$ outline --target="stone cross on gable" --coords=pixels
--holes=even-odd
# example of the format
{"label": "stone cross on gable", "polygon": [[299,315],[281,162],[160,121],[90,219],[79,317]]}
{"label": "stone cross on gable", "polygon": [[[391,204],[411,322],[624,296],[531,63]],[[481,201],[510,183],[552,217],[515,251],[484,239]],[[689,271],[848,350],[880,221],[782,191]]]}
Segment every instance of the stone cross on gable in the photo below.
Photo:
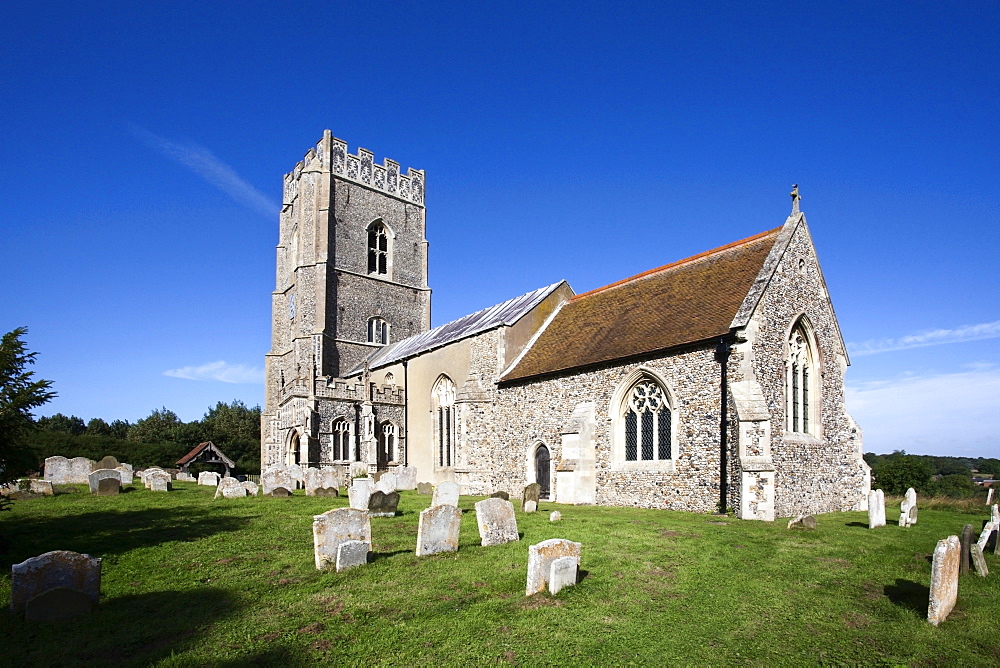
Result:
{"label": "stone cross on gable", "polygon": [[792,200],[792,208],[791,215],[795,215],[800,213],[799,204],[801,197],[799,193],[799,189],[797,184],[794,184],[790,196]]}

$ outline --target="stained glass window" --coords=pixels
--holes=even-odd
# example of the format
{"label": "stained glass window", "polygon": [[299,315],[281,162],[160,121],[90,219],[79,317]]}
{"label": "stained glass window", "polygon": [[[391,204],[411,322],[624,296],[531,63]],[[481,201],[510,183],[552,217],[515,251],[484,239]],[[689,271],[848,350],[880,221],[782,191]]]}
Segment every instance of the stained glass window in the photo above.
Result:
{"label": "stained glass window", "polygon": [[655,381],[644,379],[635,385],[630,393],[625,409],[625,461],[652,461],[671,459],[671,411],[662,388]]}

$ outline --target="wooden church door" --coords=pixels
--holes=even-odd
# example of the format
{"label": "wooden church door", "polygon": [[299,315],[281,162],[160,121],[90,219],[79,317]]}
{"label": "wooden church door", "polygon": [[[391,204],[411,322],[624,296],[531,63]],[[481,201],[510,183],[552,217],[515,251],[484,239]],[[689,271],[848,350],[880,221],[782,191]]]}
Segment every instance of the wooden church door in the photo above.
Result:
{"label": "wooden church door", "polygon": [[536,481],[540,486],[540,498],[548,499],[550,494],[550,456],[548,448],[543,444],[537,448],[535,455],[535,461]]}

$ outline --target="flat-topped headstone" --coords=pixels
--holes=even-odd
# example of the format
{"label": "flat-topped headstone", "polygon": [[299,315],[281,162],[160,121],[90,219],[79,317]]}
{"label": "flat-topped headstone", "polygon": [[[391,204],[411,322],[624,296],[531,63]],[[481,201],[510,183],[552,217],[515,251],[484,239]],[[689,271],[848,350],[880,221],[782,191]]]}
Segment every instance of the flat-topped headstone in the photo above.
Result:
{"label": "flat-topped headstone", "polygon": [[306,496],[316,496],[318,489],[322,488],[339,487],[340,478],[338,472],[334,469],[306,468],[303,472],[303,483],[305,490]]}
{"label": "flat-topped headstone", "polygon": [[548,583],[549,594],[556,595],[560,590],[568,586],[572,586],[577,583],[579,566],[579,559],[571,556],[564,556],[556,559],[552,561]]}
{"label": "flat-topped headstone", "polygon": [[65,587],[56,587],[34,597],[27,601],[24,612],[26,621],[39,621],[44,622],[60,620],[89,614],[93,611],[94,605],[89,595],[81,591]]}
{"label": "flat-topped headstone", "polygon": [[358,540],[347,540],[338,545],[336,559],[336,571],[339,572],[355,567],[365,565],[367,562],[368,554],[370,550],[370,543]]}
{"label": "flat-topped headstone", "polygon": [[219,483],[220,477],[218,473],[209,471],[202,471],[198,477],[198,485],[211,486],[217,486]]}
{"label": "flat-topped headstone", "polygon": [[293,495],[289,489],[282,487],[277,487],[272,489],[268,495],[268,496],[280,498],[289,498]]}
{"label": "flat-topped headstone", "polygon": [[87,596],[93,606],[97,605],[99,599],[101,576],[101,559],[69,551],[51,551],[13,565],[11,569],[11,613],[16,614],[23,613],[29,600],[56,588],[68,588],[82,593]]}
{"label": "flat-topped headstone", "polygon": [[816,529],[817,523],[815,517],[811,515],[799,515],[789,520],[787,527],[789,529]]}
{"label": "flat-topped headstone", "polygon": [[172,485],[170,475],[164,471],[155,471],[146,475],[146,484],[151,491],[162,492],[172,491]]}
{"label": "flat-topped headstone", "polygon": [[869,528],[874,529],[882,526],[886,526],[884,496],[883,490],[879,489],[870,491],[868,497]]}
{"label": "flat-topped headstone", "polygon": [[287,490],[294,490],[297,486],[295,478],[287,468],[283,467],[273,467],[263,471],[260,478],[260,484],[264,495],[270,495],[273,490],[279,487],[285,488]]}
{"label": "flat-topped headstone", "polygon": [[930,591],[927,618],[930,623],[936,626],[946,619],[948,615],[955,606],[957,599],[960,562],[961,558],[961,543],[957,536],[952,535],[944,539],[939,540],[933,554]]}
{"label": "flat-topped headstone", "polygon": [[512,503],[498,498],[488,498],[475,504],[477,520],[482,546],[498,545],[519,540],[514,508]]}
{"label": "flat-topped headstone", "polygon": [[977,543],[973,543],[970,547],[970,552],[973,564],[978,575],[982,577],[985,577],[989,575],[989,571],[982,550]]}
{"label": "flat-topped headstone", "polygon": [[575,558],[579,564],[582,544],[563,539],[549,539],[529,547],[526,590],[526,596],[546,590],[551,573],[552,561],[564,557]]}
{"label": "flat-topped headstone", "polygon": [[417,493],[424,495],[429,495],[433,494],[433,485],[428,482],[421,482],[417,484]]}
{"label": "flat-topped headstone", "polygon": [[317,569],[322,569],[330,565],[336,565],[337,561],[339,546],[346,541],[359,541],[371,545],[371,525],[368,511],[351,508],[340,508],[331,510],[319,515],[314,516],[313,528],[315,565]]}
{"label": "flat-topped headstone", "polygon": [[257,496],[259,492],[259,486],[255,483],[251,481],[243,481],[242,484],[248,496]]}
{"label": "flat-topped headstone", "polygon": [[115,479],[120,486],[121,482],[121,473],[115,469],[98,469],[90,474],[88,478],[91,493],[97,493],[98,489],[98,485],[101,480],[111,478]]}
{"label": "flat-topped headstone", "polygon": [[121,490],[121,480],[117,477],[108,477],[108,478],[99,479],[96,492],[97,496],[107,496],[118,495]]}
{"label": "flat-topped headstone", "polygon": [[527,505],[529,501],[533,501],[536,509],[540,499],[541,485],[536,482],[528,485],[523,489],[522,504],[522,509],[526,512],[535,512],[527,510]]}
{"label": "flat-topped headstone", "polygon": [[394,473],[386,472],[378,479],[375,485],[375,491],[381,491],[386,494],[397,491],[396,485],[397,479]]}
{"label": "flat-topped headstone", "polygon": [[446,505],[459,506],[460,487],[457,483],[450,481],[444,481],[434,487],[433,496],[431,505]]}
{"label": "flat-topped headstone", "polygon": [[116,458],[110,455],[104,457],[93,465],[93,470],[106,469],[117,469],[120,464]]}
{"label": "flat-topped headstone", "polygon": [[68,484],[67,478],[69,471],[69,461],[66,457],[60,456],[53,456],[45,459],[43,471],[43,477],[47,480],[56,484]]}
{"label": "flat-topped headstone", "polygon": [[974,532],[971,524],[966,524],[963,528],[960,538],[960,542],[961,560],[959,568],[959,575],[967,574],[971,565],[971,546],[974,541]]}
{"label": "flat-topped headstone", "polygon": [[537,502],[532,500],[528,500],[523,503],[523,512],[528,513],[533,513],[537,511]]}
{"label": "flat-topped headstone", "polygon": [[370,517],[394,517],[397,511],[400,494],[394,491],[387,493],[377,490],[370,495],[368,509]]}
{"label": "flat-topped headstone", "polygon": [[401,491],[414,490],[417,486],[417,481],[416,477],[417,473],[416,467],[410,466],[404,466],[396,469],[396,489]]}
{"label": "flat-topped headstone", "polygon": [[242,498],[247,495],[247,491],[242,482],[232,477],[224,477],[220,479],[214,498]]}
{"label": "flat-topped headstone", "polygon": [[318,497],[339,497],[339,489],[336,487],[321,487],[315,490],[314,495]]}
{"label": "flat-topped headstone", "polygon": [[492,498],[500,498],[505,500],[509,500],[509,495],[506,491],[497,491],[489,495]]}
{"label": "flat-topped headstone", "polygon": [[374,490],[374,484],[372,478],[365,478],[357,478],[353,479],[352,484],[348,492],[350,507],[359,510],[368,511],[370,498]]}
{"label": "flat-topped headstone", "polygon": [[419,519],[416,552],[417,557],[443,552],[453,552],[458,550],[461,515],[461,510],[454,505],[430,506],[419,514]]}
{"label": "flat-topped headstone", "polygon": [[122,485],[129,485],[133,483],[134,479],[134,468],[129,464],[120,464],[116,469],[120,474]]}

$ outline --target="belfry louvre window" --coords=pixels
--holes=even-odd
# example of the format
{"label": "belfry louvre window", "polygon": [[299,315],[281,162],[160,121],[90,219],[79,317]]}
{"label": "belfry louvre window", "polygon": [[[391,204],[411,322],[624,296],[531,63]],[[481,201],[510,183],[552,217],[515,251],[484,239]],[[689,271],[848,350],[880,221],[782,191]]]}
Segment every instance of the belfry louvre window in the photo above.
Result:
{"label": "belfry louvre window", "polygon": [[455,385],[448,376],[442,375],[437,381],[432,391],[432,401],[434,416],[434,431],[438,466],[445,467],[450,467],[454,465],[455,455]]}
{"label": "belfry louvre window", "polygon": [[799,323],[793,328],[788,341],[788,358],[786,364],[786,431],[797,433],[814,433],[815,423],[813,416],[815,397],[814,387],[816,375],[815,370],[815,357],[810,339],[803,325]]}
{"label": "belfry louvre window", "polygon": [[352,432],[351,423],[345,419],[339,418],[333,422],[333,439],[332,458],[335,460],[352,460]]}
{"label": "belfry louvre window", "polygon": [[644,379],[635,385],[629,394],[624,409],[625,433],[625,461],[648,461],[667,460],[671,458],[671,411],[663,389],[654,380]]}
{"label": "belfry louvre window", "polygon": [[388,235],[385,226],[381,223],[373,223],[368,230],[368,273],[386,275],[388,272],[388,256],[389,244]]}

